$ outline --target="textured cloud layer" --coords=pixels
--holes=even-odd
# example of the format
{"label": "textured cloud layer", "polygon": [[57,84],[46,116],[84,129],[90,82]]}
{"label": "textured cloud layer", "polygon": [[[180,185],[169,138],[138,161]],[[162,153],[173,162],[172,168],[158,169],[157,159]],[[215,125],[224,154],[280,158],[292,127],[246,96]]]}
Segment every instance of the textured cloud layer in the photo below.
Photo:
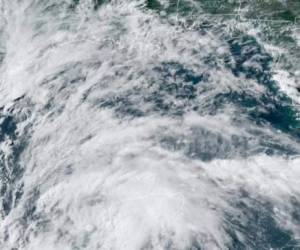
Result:
{"label": "textured cloud layer", "polygon": [[[185,1],[180,5],[165,1],[158,2],[128,1],[24,1],[1,1],[0,72],[0,191],[1,196],[0,241],[1,249],[129,249],[277,249],[297,246],[300,220],[299,204],[300,174],[298,154],[300,150],[297,108],[287,93],[296,101],[298,97],[295,87],[297,75],[291,75],[284,68],[275,75],[273,55],[277,49],[259,38],[259,29],[250,23],[240,24],[238,36],[231,29],[232,21],[217,23],[203,14],[191,20],[184,14],[191,9],[203,13],[204,7],[193,1]],[[285,76],[294,84],[286,84]]]}

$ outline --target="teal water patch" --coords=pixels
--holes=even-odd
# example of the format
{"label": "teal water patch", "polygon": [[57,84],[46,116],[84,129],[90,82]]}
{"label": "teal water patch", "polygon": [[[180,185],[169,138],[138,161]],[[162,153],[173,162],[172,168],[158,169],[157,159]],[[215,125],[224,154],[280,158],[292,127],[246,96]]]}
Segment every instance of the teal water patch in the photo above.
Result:
{"label": "teal water patch", "polygon": [[273,76],[272,67],[273,59],[261,46],[254,37],[247,35],[240,34],[235,38],[227,40],[230,48],[232,58],[234,58],[234,63],[231,62],[230,57],[225,57],[224,62],[227,67],[231,69],[233,74],[237,77],[243,77],[254,80],[261,84],[267,89],[265,94],[260,97],[250,95],[245,91],[239,93],[235,92],[220,94],[218,98],[222,97],[222,102],[232,102],[248,114],[254,122],[261,126],[265,122],[269,123],[273,128],[278,129],[283,132],[287,133],[300,140],[300,130],[299,113],[296,106],[294,106],[293,101],[284,93],[280,90],[277,82],[273,80]]}
{"label": "teal water patch", "polygon": [[18,182],[23,174],[24,170],[20,165],[19,160],[20,156],[24,149],[26,144],[25,140],[20,140],[16,131],[17,127],[15,117],[11,115],[1,116],[0,114],[0,143],[6,141],[10,143],[10,150],[9,154],[0,150],[0,196],[2,199],[0,204],[1,206],[2,215],[4,216],[8,215],[12,208],[17,204],[19,199],[21,198],[23,185],[18,183]]}
{"label": "teal water patch", "polygon": [[270,90],[275,91],[275,84],[271,80],[270,64],[272,61],[272,57],[263,50],[254,37],[249,36],[240,34],[237,38],[230,39],[228,41],[230,48],[231,54],[236,62],[230,67],[235,76],[239,77],[242,74],[247,78],[256,80],[260,83],[266,85]]}
{"label": "teal water patch", "polygon": [[197,10],[199,10],[199,5],[197,1],[177,0],[162,1],[156,0],[150,0],[146,1],[146,8],[159,13],[160,12],[162,11],[168,15],[174,15],[174,14],[178,15],[182,17],[188,17],[193,14]]}
{"label": "teal water patch", "polygon": [[28,143],[29,132],[30,128],[25,128],[25,134],[21,134],[18,130],[18,123],[21,123],[24,119],[24,117],[19,117],[18,112],[21,106],[22,108],[23,96],[14,100],[14,106],[8,110],[4,112],[3,107],[0,111],[0,143],[6,144],[8,150],[4,151],[5,150],[0,149],[0,195],[1,199],[0,206],[1,215],[4,217],[8,215],[12,209],[18,205],[18,203],[22,196],[23,192],[23,183],[21,180],[25,170],[23,165],[20,161],[20,158]]}
{"label": "teal water patch", "polygon": [[227,213],[226,219],[228,227],[226,229],[227,233],[231,236],[232,240],[231,244],[227,247],[230,249],[260,249],[264,250],[271,249],[297,249],[300,242],[294,236],[293,232],[282,227],[275,220],[276,215],[273,211],[273,205],[269,202],[262,199],[255,199],[248,196],[247,192],[242,192],[243,194],[239,201],[234,203],[234,207],[239,211],[237,214],[233,213]]}
{"label": "teal water patch", "polygon": [[[109,0],[92,0],[92,5],[94,10],[96,10],[104,4],[109,2]],[[69,7],[71,7],[69,8],[74,10],[79,4],[80,4],[81,0],[72,0],[72,2]]]}
{"label": "teal water patch", "polygon": [[246,91],[242,92],[236,92],[232,91],[232,92],[220,94],[216,97],[215,104],[219,109],[227,103],[233,103],[238,109],[241,114],[248,116],[253,123],[259,126],[268,126],[270,125],[273,129],[277,129],[292,136],[295,139],[300,140],[300,123],[298,117],[298,111],[294,107],[291,100],[285,95],[281,93],[278,93],[275,95],[271,93],[262,95],[261,97],[257,97],[249,94]]}
{"label": "teal water patch", "polygon": [[164,62],[153,68],[149,74],[149,79],[147,83],[143,84],[139,87],[135,87],[128,91],[109,95],[102,99],[98,100],[98,105],[102,108],[111,108],[115,110],[118,115],[125,116],[138,116],[150,115],[154,112],[162,115],[171,116],[181,116],[197,104],[197,98],[201,98],[198,93],[198,89],[202,82],[208,81],[209,77],[209,73],[197,73],[177,62]]}
{"label": "teal water patch", "polygon": [[159,0],[147,0],[146,3],[146,8],[157,11],[159,11],[163,9],[163,7],[160,2]]}

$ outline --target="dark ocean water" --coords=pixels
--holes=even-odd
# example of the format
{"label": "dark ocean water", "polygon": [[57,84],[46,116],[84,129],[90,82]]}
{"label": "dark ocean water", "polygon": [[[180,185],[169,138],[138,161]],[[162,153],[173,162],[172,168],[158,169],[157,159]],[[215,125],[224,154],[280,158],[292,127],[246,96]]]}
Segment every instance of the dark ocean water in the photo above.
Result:
{"label": "dark ocean water", "polygon": [[241,1],[231,0],[129,0],[0,0],[0,250],[33,250],[156,249],[300,249],[300,48],[300,4],[298,0]]}

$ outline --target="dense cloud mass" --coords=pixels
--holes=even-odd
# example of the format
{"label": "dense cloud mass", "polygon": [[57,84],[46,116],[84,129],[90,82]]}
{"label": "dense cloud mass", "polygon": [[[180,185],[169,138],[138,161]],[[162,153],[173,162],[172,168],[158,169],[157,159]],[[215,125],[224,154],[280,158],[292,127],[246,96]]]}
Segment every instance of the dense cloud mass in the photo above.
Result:
{"label": "dense cloud mass", "polygon": [[300,28],[297,22],[300,18],[300,3],[296,1],[157,0],[0,0],[0,249],[7,250],[100,250],[271,249],[300,249],[300,117],[299,113],[300,87]]}

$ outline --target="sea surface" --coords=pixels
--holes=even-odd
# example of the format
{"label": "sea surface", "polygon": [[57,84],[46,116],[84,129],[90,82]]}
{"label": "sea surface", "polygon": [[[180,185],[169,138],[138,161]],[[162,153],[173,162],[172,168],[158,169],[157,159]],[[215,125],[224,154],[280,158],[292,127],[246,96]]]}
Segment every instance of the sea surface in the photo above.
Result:
{"label": "sea surface", "polygon": [[0,250],[241,250],[300,250],[300,0],[20,0],[0,0]]}

